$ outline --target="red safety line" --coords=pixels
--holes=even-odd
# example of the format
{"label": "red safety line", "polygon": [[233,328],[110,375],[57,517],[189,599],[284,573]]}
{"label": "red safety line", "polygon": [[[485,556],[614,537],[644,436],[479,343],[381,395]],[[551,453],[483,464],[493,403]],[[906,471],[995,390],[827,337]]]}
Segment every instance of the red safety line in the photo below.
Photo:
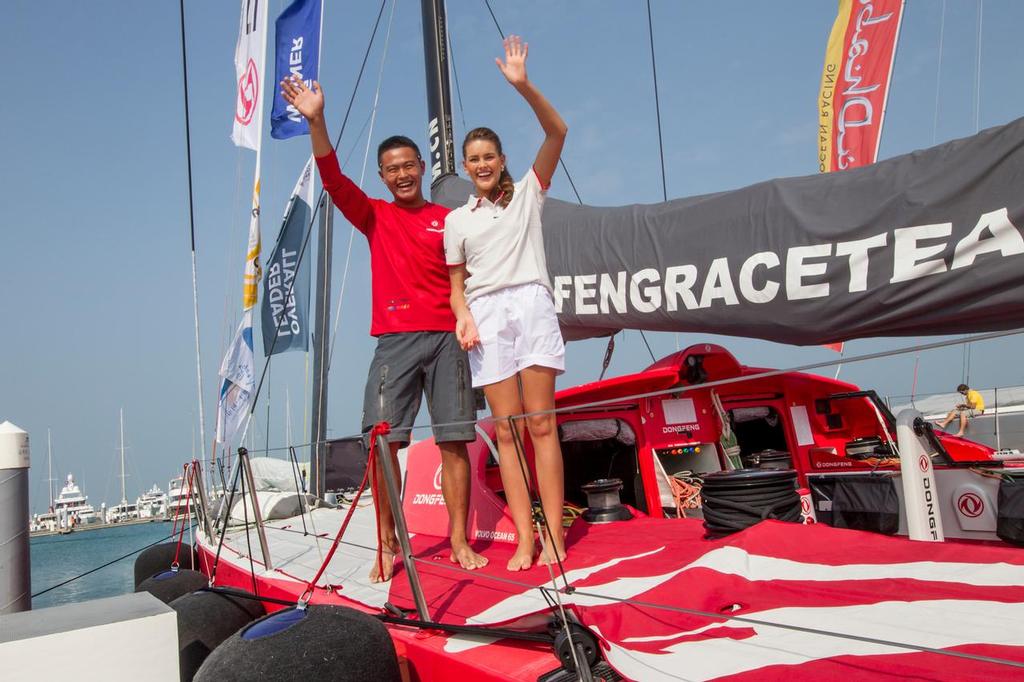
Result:
{"label": "red safety line", "polygon": [[386,422],[382,422],[374,426],[370,434],[370,445],[366,470],[362,481],[357,491],[356,495],[330,548],[320,567],[314,576],[308,583],[301,597],[305,597],[312,592],[332,559],[357,506],[361,496],[372,476],[371,490],[375,498],[375,508],[377,519],[377,530],[378,542],[377,555],[378,567],[382,572],[382,552],[380,544],[380,534],[379,511],[376,502],[376,476],[377,436],[390,434],[390,425]]}

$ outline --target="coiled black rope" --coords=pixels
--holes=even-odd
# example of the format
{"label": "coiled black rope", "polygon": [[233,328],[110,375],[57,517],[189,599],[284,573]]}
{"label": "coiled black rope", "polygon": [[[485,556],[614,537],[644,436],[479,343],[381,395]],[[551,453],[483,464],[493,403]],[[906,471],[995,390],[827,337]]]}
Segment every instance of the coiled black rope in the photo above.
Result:
{"label": "coiled black rope", "polygon": [[701,493],[704,523],[710,537],[718,537],[742,530],[763,520],[772,519],[796,523],[801,517],[800,497],[796,490],[797,474],[792,470],[739,470],[727,472],[716,472],[705,477]]}

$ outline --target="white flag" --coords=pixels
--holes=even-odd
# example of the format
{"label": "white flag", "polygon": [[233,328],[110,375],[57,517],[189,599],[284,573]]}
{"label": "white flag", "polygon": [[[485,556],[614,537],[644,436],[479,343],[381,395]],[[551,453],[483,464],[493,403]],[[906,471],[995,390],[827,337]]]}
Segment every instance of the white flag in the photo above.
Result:
{"label": "white flag", "polygon": [[218,404],[218,414],[216,438],[220,444],[229,444],[239,431],[251,406],[251,402],[255,389],[255,365],[253,349],[252,314],[251,309],[243,312],[243,317],[232,343],[223,360],[219,373],[223,379]]}
{"label": "white flag", "polygon": [[252,149],[258,149],[263,107],[266,41],[267,29],[267,2],[258,0],[242,0],[239,34],[235,53],[236,85],[236,105],[232,135],[232,140],[236,145]]}
{"label": "white flag", "polygon": [[301,173],[293,190],[292,195],[299,198],[306,203],[310,211],[312,211],[314,200],[314,181],[315,157],[311,155]]}

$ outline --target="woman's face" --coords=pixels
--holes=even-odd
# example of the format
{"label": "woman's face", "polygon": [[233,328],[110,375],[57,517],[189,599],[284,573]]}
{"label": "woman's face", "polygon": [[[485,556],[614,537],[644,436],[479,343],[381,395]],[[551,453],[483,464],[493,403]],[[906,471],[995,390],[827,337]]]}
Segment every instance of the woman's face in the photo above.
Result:
{"label": "woman's face", "polygon": [[476,188],[479,196],[489,196],[498,185],[501,172],[505,162],[505,156],[498,153],[497,147],[491,140],[473,140],[465,146],[464,168]]}

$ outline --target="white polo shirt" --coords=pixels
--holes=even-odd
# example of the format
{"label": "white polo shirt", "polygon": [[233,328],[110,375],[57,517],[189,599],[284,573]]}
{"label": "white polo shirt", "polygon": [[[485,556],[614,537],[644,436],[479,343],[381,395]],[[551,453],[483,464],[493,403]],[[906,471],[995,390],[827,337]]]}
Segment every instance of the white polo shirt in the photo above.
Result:
{"label": "white polo shirt", "polygon": [[536,282],[551,291],[543,243],[541,216],[547,188],[542,186],[532,167],[523,179],[516,183],[512,200],[505,209],[487,199],[472,195],[466,204],[448,214],[445,221],[444,241],[447,264],[451,266],[465,263],[468,275],[465,294],[468,305],[475,297],[513,286]]}

